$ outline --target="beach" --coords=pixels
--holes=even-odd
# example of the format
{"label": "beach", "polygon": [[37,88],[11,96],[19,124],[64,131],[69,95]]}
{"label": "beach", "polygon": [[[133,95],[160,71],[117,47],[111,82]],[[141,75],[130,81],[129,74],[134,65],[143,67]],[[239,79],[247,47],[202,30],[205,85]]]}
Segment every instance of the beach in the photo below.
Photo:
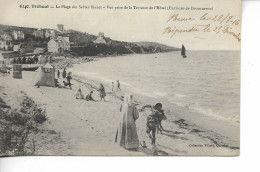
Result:
{"label": "beach", "polygon": [[[150,108],[143,108],[147,105],[154,105],[157,100],[133,92],[133,90],[122,87],[122,91],[111,93],[111,86],[107,83],[104,84],[107,94],[105,102],[100,101],[99,94],[97,90],[101,81],[92,77],[76,75],[75,67],[67,70],[72,72],[72,89],[47,87],[42,86],[38,88],[33,84],[36,72],[22,71],[23,79],[14,79],[11,74],[1,74],[0,79],[1,92],[0,96],[14,109],[21,95],[21,91],[25,93],[37,103],[41,105],[46,111],[48,120],[41,125],[42,129],[46,131],[52,131],[56,133],[54,138],[49,134],[43,133],[39,133],[34,136],[36,143],[36,150],[34,155],[130,155],[139,156],[152,155],[192,156],[206,155],[223,156],[235,156],[239,155],[239,145],[226,144],[226,137],[218,134],[207,132],[191,122],[174,115],[174,111],[165,104],[167,120],[161,122],[166,131],[161,134],[156,134],[156,145],[152,145],[150,140],[146,133],[146,118],[151,112]],[[136,122],[139,140],[146,142],[147,148],[140,147],[137,151],[129,151],[119,146],[115,141],[115,136],[119,121],[120,114],[119,109],[122,102],[121,97],[126,92],[133,94],[136,101],[139,112],[139,118]],[[84,95],[88,94],[93,89],[93,97],[96,101],[89,101],[76,99],[75,94],[80,87]],[[179,111],[186,107],[179,107]],[[58,81],[62,84],[62,78]],[[94,62],[90,62],[89,65]]]}

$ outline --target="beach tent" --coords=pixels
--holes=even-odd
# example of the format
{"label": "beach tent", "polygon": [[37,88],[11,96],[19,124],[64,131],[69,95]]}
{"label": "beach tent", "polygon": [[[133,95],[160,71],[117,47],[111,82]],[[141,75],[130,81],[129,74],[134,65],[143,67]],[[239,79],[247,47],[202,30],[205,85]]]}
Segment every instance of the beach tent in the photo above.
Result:
{"label": "beach tent", "polygon": [[7,73],[6,65],[3,57],[2,53],[0,53],[0,72],[5,73]]}
{"label": "beach tent", "polygon": [[48,63],[47,62],[44,66],[40,66],[38,69],[38,70],[35,80],[34,85],[37,86],[44,86],[55,87],[55,83],[54,78],[55,80],[55,75],[54,71],[55,73],[53,66],[52,66]]}

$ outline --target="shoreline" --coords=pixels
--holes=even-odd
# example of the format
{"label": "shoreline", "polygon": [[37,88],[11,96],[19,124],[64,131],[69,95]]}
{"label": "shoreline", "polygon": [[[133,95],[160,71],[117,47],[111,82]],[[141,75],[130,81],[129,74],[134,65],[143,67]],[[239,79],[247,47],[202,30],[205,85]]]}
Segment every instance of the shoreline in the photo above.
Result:
{"label": "shoreline", "polygon": [[[186,107],[177,107],[177,105],[174,107],[170,107],[171,105],[170,103],[162,102],[163,104],[163,108],[165,111],[165,115],[167,116],[167,120],[166,121],[162,121],[162,123],[169,123],[172,125],[176,125],[180,128],[187,130],[190,132],[192,132],[202,138],[206,138],[210,140],[220,147],[225,146],[223,147],[227,147],[231,149],[241,149],[237,145],[237,143],[232,143],[233,141],[218,133],[213,132],[213,131],[200,126],[197,124],[198,120],[197,118],[196,121],[197,122],[191,121],[195,119],[187,119],[190,115],[183,116],[177,115],[173,110],[178,108],[178,112],[182,111]],[[124,96],[124,92],[126,92],[132,94],[139,110],[140,111],[145,111],[146,107],[149,107],[154,105],[158,102],[156,98],[152,98],[142,95],[135,93],[134,92],[127,89],[123,90],[125,91],[121,91],[113,93],[108,91],[107,94],[117,99],[122,101],[122,96]],[[73,80],[89,86],[91,89],[95,89],[96,91],[98,84],[101,82],[98,80],[94,80],[89,78],[76,75],[76,77],[74,74]],[[108,84],[103,82],[102,82],[106,89],[109,88]],[[195,112],[193,112],[193,116],[194,115],[198,114]],[[201,122],[198,124],[206,124],[202,122]],[[229,123],[225,124],[228,125]],[[167,128],[166,129],[168,132]]]}
{"label": "shoreline", "polygon": [[[159,102],[163,103],[163,107],[165,111],[168,116],[168,121],[172,121],[172,122],[180,120],[185,120],[191,127],[192,125],[191,131],[192,129],[204,131],[199,133],[203,137],[210,137],[210,135],[214,135],[211,139],[220,144],[229,145],[229,147],[238,149],[240,146],[240,137],[238,132],[240,123],[239,122],[231,121],[217,117],[201,113],[187,107],[180,106],[177,104],[172,103],[168,101],[163,100],[159,100],[159,98],[154,97],[141,94],[134,91],[129,87],[129,89],[126,84],[123,90],[126,92],[133,94],[135,99],[144,106],[147,105],[153,105]],[[107,91],[107,88],[111,89],[111,84],[106,80],[101,80],[103,79],[98,77],[92,76],[82,76],[87,74],[81,73],[74,75],[74,76],[81,80],[85,80],[85,82],[89,83],[93,83],[98,86],[101,81],[105,86]],[[78,68],[76,66],[71,68],[72,73],[75,71],[80,72],[72,69]],[[122,93],[119,97],[124,95]],[[83,63],[78,65],[84,65]],[[217,139],[221,137],[223,139]],[[121,83],[121,88],[123,85]]]}
{"label": "shoreline", "polygon": [[[151,112],[149,108],[142,108],[147,105],[154,105],[158,100],[139,95],[128,90],[125,90],[134,95],[134,99],[138,103],[137,107],[139,110],[140,116],[136,123],[139,139],[146,142],[148,148],[141,148],[136,152],[125,150],[114,142],[115,133],[118,123],[120,113],[119,108],[122,101],[121,98],[124,92],[112,94],[109,90],[110,85],[105,84],[105,88],[107,93],[106,102],[94,101],[96,102],[88,102],[84,100],[76,100],[74,96],[78,88],[81,88],[85,95],[99,86],[100,81],[92,78],[73,75],[73,67],[67,70],[72,70],[73,86],[72,90],[48,87],[42,87],[38,88],[32,85],[36,72],[31,72],[23,71],[23,79],[13,79],[12,76],[7,74],[0,77],[1,82],[1,87],[10,98],[9,103],[16,103],[16,92],[23,91],[36,102],[44,105],[49,121],[44,124],[44,128],[52,130],[60,134],[61,139],[65,142],[59,143],[56,147],[46,148],[45,145],[40,143],[40,148],[34,155],[136,155],[152,155],[156,149],[159,155],[188,156],[239,156],[239,147],[229,145],[223,142],[226,138],[221,137],[207,132],[204,129],[198,128],[188,121],[182,118],[177,117],[175,111],[177,107],[167,109],[170,106],[162,102],[168,119],[162,122],[163,127],[169,131],[156,135],[157,141],[156,146],[152,146],[148,137],[145,132],[146,118]],[[99,100],[99,93],[95,90],[93,96],[95,100]],[[177,111],[181,112],[182,108],[178,108]],[[58,80],[61,84],[62,79]]]}

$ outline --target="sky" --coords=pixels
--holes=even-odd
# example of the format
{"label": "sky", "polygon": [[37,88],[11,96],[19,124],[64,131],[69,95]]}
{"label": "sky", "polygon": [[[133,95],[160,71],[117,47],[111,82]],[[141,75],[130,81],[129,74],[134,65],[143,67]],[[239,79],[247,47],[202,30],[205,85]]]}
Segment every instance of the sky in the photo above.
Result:
{"label": "sky", "polygon": [[[18,0],[6,1],[0,0],[0,24],[38,28],[48,28],[57,29],[57,24],[63,24],[65,29],[72,29],[96,35],[100,32],[104,32],[105,36],[115,40],[131,42],[146,41],[156,42],[180,48],[183,43],[188,50],[240,50],[240,42],[235,37],[230,34],[217,34],[211,31],[221,24],[211,21],[204,21],[198,20],[207,12],[209,17],[224,15],[233,16],[233,20],[240,20],[241,12],[240,0],[187,0],[183,1],[179,0],[164,0],[160,1],[156,0],[94,0]],[[212,8],[214,9],[209,11],[195,10],[146,10],[134,9],[122,10],[114,9],[118,6],[131,6],[146,7],[163,6],[198,8],[203,7]],[[212,28],[210,33],[199,32],[181,33],[176,33],[171,39],[170,34],[163,34],[166,27],[175,28],[181,30],[191,29],[194,25],[206,25],[210,24]],[[38,5],[61,6],[63,5],[70,6],[74,5],[78,7],[83,5],[88,6],[99,6],[106,7],[101,10],[97,9],[76,9],[56,8],[50,9],[32,8],[28,9],[20,8],[20,5]],[[183,22],[173,21],[167,22],[170,16],[179,14],[179,18],[192,18],[195,20]],[[238,34],[241,28],[240,24],[234,25],[229,24],[233,31]],[[108,9],[107,5],[114,8]],[[201,26],[200,29],[204,28]]]}

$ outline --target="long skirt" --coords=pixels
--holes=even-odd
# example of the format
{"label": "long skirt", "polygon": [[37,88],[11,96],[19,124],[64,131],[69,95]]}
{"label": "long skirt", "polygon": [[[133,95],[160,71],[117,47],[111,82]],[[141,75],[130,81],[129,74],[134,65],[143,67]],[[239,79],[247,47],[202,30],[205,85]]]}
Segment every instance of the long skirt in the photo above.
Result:
{"label": "long skirt", "polygon": [[139,141],[137,133],[136,125],[135,122],[131,122],[126,124],[127,123],[121,123],[120,121],[120,124],[116,134],[116,138],[115,141],[118,142],[119,145],[127,149],[135,149],[139,147]]}

